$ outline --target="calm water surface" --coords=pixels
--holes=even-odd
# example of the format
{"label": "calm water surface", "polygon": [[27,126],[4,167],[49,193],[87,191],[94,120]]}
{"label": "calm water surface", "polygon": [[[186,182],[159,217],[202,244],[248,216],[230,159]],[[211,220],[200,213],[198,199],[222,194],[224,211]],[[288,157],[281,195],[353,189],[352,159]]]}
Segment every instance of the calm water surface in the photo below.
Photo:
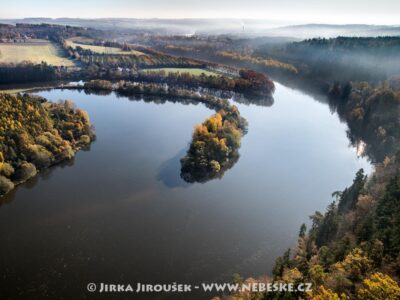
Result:
{"label": "calm water surface", "polygon": [[178,282],[195,283],[230,280],[232,274],[237,272],[244,276],[255,276],[270,273],[275,258],[296,242],[299,227],[316,210],[323,210],[331,201],[330,194],[350,184],[356,171],[363,166],[368,172],[371,166],[363,159],[357,158],[355,149],[350,147],[346,134],[346,126],[323,104],[302,93],[277,84],[274,106],[268,107],[238,104],[240,112],[249,122],[248,134],[242,139],[241,156],[237,164],[225,173],[225,177],[202,184],[187,184],[180,179],[180,159],[187,149],[194,125],[214,113],[202,105],[186,105],[168,102],[163,104],[151,102],[133,101],[113,95],[104,96],[90,95],[76,91],[47,91],[38,93],[52,100],[71,99],[81,108],[88,111],[96,130],[97,139],[89,151],[78,153],[73,163],[53,168],[18,188],[8,196],[1,199],[0,214],[0,241],[1,294],[41,294],[57,297],[61,295],[86,297],[87,282],[104,282],[127,283],[145,282],[160,283]]}

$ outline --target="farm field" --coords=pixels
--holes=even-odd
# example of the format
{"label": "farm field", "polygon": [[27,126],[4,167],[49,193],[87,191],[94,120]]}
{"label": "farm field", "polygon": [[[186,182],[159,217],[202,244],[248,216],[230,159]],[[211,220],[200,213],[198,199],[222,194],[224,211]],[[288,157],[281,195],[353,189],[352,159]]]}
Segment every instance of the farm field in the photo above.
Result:
{"label": "farm field", "polygon": [[24,61],[29,61],[33,63],[40,63],[43,61],[51,65],[58,66],[65,66],[70,67],[75,65],[73,61],[67,58],[62,56],[62,51],[60,47],[49,42],[37,41],[39,42],[21,43],[0,43],[0,63],[20,63]]}
{"label": "farm field", "polygon": [[165,71],[167,73],[173,72],[186,73],[191,73],[189,74],[198,76],[203,73],[207,76],[221,76],[221,74],[203,69],[197,68],[150,68],[148,69],[142,69],[142,71],[157,72],[161,71]]}
{"label": "farm field", "polygon": [[94,41],[93,40],[81,38],[82,37],[77,37],[79,38],[71,38],[66,40],[66,45],[75,49],[78,46],[84,49],[90,50],[96,53],[103,54],[111,54],[124,55],[128,55],[130,54],[138,56],[142,55],[146,56],[146,54],[142,52],[134,50],[126,51],[116,47],[109,47],[84,44],[89,42]]}
{"label": "farm field", "polygon": [[6,89],[0,89],[0,94],[3,93],[14,94],[12,95],[28,91],[25,89],[8,89],[10,90]]}
{"label": "farm field", "polygon": [[50,83],[51,84],[42,83],[44,84],[40,84],[34,83],[36,84],[28,83],[27,84],[21,83],[23,84],[7,85],[0,85],[0,94],[3,93],[13,94],[33,92],[37,90],[47,89],[50,88],[54,87],[54,84]]}

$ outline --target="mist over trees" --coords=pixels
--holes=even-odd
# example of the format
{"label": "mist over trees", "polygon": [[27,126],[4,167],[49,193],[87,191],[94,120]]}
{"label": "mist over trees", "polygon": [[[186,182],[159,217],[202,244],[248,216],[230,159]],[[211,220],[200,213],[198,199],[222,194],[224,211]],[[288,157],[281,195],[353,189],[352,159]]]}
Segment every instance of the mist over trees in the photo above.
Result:
{"label": "mist over trees", "polygon": [[286,43],[280,46],[262,46],[256,49],[255,53],[264,56],[271,56],[289,63],[293,64],[305,75],[322,78],[323,79],[344,81],[355,80],[374,81],[387,79],[398,74],[400,69],[400,37],[338,37],[329,39],[321,38],[316,38],[305,40],[301,42]]}

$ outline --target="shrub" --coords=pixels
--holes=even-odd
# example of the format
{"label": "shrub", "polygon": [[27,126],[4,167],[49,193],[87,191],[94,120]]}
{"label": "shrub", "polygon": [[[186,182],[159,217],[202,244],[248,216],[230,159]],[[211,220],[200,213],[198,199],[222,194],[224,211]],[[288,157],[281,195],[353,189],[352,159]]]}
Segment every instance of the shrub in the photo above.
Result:
{"label": "shrub", "polygon": [[21,165],[17,172],[17,178],[19,182],[23,182],[33,177],[37,174],[37,171],[35,165],[31,163],[25,162],[21,164]]}
{"label": "shrub", "polygon": [[3,163],[0,167],[0,175],[5,175],[3,176],[10,177],[14,172],[14,168],[8,163]]}
{"label": "shrub", "polygon": [[0,194],[5,194],[12,190],[14,187],[14,183],[10,180],[7,178],[3,176],[0,176]]}

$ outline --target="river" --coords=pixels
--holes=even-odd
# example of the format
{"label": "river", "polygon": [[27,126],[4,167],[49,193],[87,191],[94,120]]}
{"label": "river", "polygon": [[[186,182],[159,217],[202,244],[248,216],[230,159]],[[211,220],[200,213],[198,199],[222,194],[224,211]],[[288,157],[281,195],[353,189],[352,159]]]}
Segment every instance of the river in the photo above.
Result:
{"label": "river", "polygon": [[180,159],[188,148],[194,126],[214,113],[203,105],[186,105],[170,102],[133,101],[114,95],[88,95],[78,91],[58,90],[44,91],[37,93],[51,100],[69,99],[88,112],[95,127],[97,138],[89,150],[78,152],[73,162],[52,168],[0,199],[0,251],[1,285],[6,287],[6,294],[32,295],[37,293],[55,298],[88,296],[85,285],[90,282],[131,283],[195,283],[219,281],[229,281],[235,271],[245,277],[270,273],[276,257],[295,244],[300,225],[317,210],[323,211],[332,200],[331,193],[349,186],[357,170],[362,167],[369,173],[372,168],[366,159],[358,158],[346,135],[346,127],[326,104],[315,101],[311,96],[276,83],[275,101],[271,107],[237,104],[241,113],[249,122],[248,133],[243,137],[239,160],[223,177],[203,184],[187,184],[179,177]]}

